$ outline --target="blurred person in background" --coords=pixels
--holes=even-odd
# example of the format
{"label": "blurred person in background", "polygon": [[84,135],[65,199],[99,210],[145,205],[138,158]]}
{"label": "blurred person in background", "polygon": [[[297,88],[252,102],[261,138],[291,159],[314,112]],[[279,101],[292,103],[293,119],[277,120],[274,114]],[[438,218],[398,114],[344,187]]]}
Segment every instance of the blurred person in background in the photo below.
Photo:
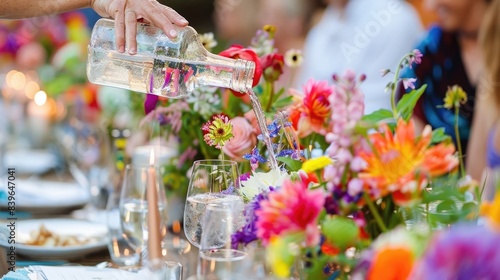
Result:
{"label": "blurred person in background", "polygon": [[[452,136],[455,142],[457,138],[454,131],[455,119],[454,110],[449,110],[443,107],[443,100],[449,87],[456,85],[461,86],[468,96],[468,102],[460,106],[459,119],[459,125],[460,143],[464,154],[467,154],[467,145],[473,118],[475,97],[481,69],[481,52],[478,40],[478,34],[483,18],[488,7],[489,0],[426,0],[426,4],[438,14],[438,25],[431,28],[424,39],[417,47],[423,55],[421,64],[406,69],[401,76],[405,78],[416,78],[416,87],[426,84],[427,88],[415,107],[413,117],[418,131],[422,131],[425,124],[429,124],[434,128],[443,127],[448,135]],[[404,93],[405,89],[400,85],[400,96]]]}
{"label": "blurred person in background", "polygon": [[431,9],[428,4],[428,0],[408,0],[408,2],[414,6],[420,16],[422,23],[425,28],[429,28],[438,21],[436,12]]}
{"label": "blurred person in background", "polygon": [[232,44],[237,44],[245,46],[249,44],[251,39],[259,27],[256,21],[257,4],[255,0],[214,0],[214,8],[213,19],[216,30],[216,34],[220,40],[225,41],[227,46],[222,45],[220,47],[224,48]]}
{"label": "blurred person in background", "polygon": [[[276,27],[276,31],[274,35],[274,45],[278,52],[284,55],[287,51],[296,50],[302,50],[304,45],[305,38],[310,26],[310,21],[316,6],[314,1],[300,0],[258,0],[258,16],[257,20],[260,27],[267,25],[272,25]],[[278,87],[289,87],[293,85],[294,81],[297,77],[296,70],[289,67],[284,67],[282,74],[277,82]]]}
{"label": "blurred person in background", "polygon": [[[491,6],[484,20],[484,24],[481,29],[480,36],[480,45],[482,52],[482,59],[484,66],[482,78],[479,84],[475,107],[475,115],[472,127],[471,137],[469,143],[467,162],[467,173],[474,179],[479,180],[484,170],[496,170],[497,177],[500,173],[500,15],[500,0],[492,0]],[[500,182],[493,182],[493,184],[486,184],[483,197],[487,199],[492,199],[495,192],[495,184]],[[493,173],[484,175],[493,177]]]}
{"label": "blurred person in background", "polygon": [[370,113],[382,108],[390,109],[390,93],[383,88],[394,78],[389,75],[382,77],[381,70],[396,67],[400,59],[414,47],[421,37],[423,32],[419,17],[411,5],[404,1],[394,0],[329,0],[329,4],[320,22],[311,30],[307,36],[304,49],[304,64],[297,86],[299,87],[311,78],[332,81],[332,74],[343,74],[348,68],[359,74],[363,73],[368,76],[361,86],[361,90],[365,93],[365,113]]}
{"label": "blurred person in background", "polygon": [[311,1],[301,0],[275,0],[271,1],[267,0],[258,0],[258,14],[257,12],[259,26],[263,26],[269,24],[276,27],[275,42],[275,46],[279,52],[283,53],[290,49],[302,49],[308,29],[308,24],[313,7]]}

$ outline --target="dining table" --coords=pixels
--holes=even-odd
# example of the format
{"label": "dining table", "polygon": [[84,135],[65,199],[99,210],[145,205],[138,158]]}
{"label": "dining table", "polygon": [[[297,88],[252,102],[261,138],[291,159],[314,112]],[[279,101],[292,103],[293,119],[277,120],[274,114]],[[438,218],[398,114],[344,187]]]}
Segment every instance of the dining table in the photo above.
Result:
{"label": "dining table", "polygon": [[[30,254],[21,254],[17,253],[15,256],[15,272],[14,266],[9,264],[8,248],[4,246],[0,246],[0,276],[1,280],[19,280],[48,279],[43,277],[34,278],[33,273],[30,279],[30,273],[38,270],[45,269],[47,273],[58,273],[61,278],[53,277],[49,278],[54,280],[63,279],[69,279],[73,273],[79,277],[70,279],[111,279],[109,275],[113,274],[116,279],[147,279],[148,277],[136,272],[132,274],[122,274],[128,271],[122,269],[112,261],[107,245],[102,246],[90,253],[79,256],[75,258],[65,259],[66,258],[56,259],[48,256],[45,260],[43,256],[31,257]],[[36,220],[66,220],[71,221],[75,220],[82,221],[87,220],[80,215],[85,209],[85,204],[78,207],[68,208],[66,212],[51,213],[50,211],[25,211],[24,209],[16,212],[16,222],[19,223]],[[184,251],[182,255],[169,255],[164,258],[168,266],[174,263],[181,263],[183,279],[187,279],[191,275],[195,275],[198,255],[196,248],[189,246],[188,250]],[[35,181],[41,184],[44,182],[54,182],[75,183],[75,179],[69,173],[52,170],[52,171],[41,174],[26,176],[21,174],[15,179],[20,181],[24,180]],[[9,213],[7,208],[3,207],[0,211],[0,223],[4,224],[9,221]],[[94,218],[90,218],[89,223],[96,223],[95,217],[100,217],[101,221],[105,209],[99,209],[95,212],[102,215],[94,215]],[[175,234],[175,238],[184,238],[182,231]],[[83,210],[78,208],[84,207]]]}

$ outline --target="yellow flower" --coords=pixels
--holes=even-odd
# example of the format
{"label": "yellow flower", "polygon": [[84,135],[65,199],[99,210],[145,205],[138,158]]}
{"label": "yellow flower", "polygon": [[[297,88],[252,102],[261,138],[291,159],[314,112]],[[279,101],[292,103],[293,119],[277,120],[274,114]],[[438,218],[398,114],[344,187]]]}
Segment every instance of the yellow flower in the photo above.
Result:
{"label": "yellow flower", "polygon": [[215,115],[201,127],[204,135],[204,141],[210,146],[214,146],[218,149],[222,149],[226,142],[230,140],[234,136],[232,132],[233,128],[228,116],[224,114],[218,114],[220,115]]}
{"label": "yellow flower", "polygon": [[276,31],[276,27],[273,25],[265,25],[263,28],[263,30],[269,34],[269,38],[272,39],[273,39]]}
{"label": "yellow flower", "polygon": [[334,162],[330,157],[326,156],[321,156],[321,157],[310,159],[306,161],[302,164],[302,170],[303,170],[308,174],[309,174],[315,171],[320,170]]}
{"label": "yellow flower", "polygon": [[294,264],[296,257],[300,253],[300,249],[298,245],[304,236],[300,234],[295,233],[290,235],[280,236],[275,236],[271,237],[270,242],[266,250],[266,260],[275,276],[281,279],[288,279],[290,275],[291,269]]}
{"label": "yellow flower", "polygon": [[467,101],[467,95],[465,91],[459,86],[457,85],[452,86],[454,87],[449,87],[446,93],[446,95],[444,99],[444,103],[443,107],[450,109],[460,107],[460,104],[465,104]]}
{"label": "yellow flower", "polygon": [[286,65],[291,68],[295,68],[300,66],[302,64],[303,60],[303,56],[301,50],[293,49],[289,49],[285,54],[285,59],[284,57],[285,63]]}
{"label": "yellow flower", "polygon": [[483,203],[480,210],[482,215],[489,219],[488,220],[489,224],[494,228],[498,230],[500,230],[500,192],[497,192],[497,193],[493,201],[488,203],[488,202]]}

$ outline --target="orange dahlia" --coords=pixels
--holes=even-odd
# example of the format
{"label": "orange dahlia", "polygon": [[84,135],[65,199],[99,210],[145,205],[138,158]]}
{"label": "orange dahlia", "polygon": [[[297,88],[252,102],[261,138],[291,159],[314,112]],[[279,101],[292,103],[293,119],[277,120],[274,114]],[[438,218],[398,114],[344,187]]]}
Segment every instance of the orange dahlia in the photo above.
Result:
{"label": "orange dahlia", "polygon": [[392,193],[394,198],[402,202],[406,201],[415,195],[418,191],[425,187],[430,178],[442,175],[454,170],[458,165],[458,159],[454,156],[455,150],[453,144],[442,143],[431,147],[431,131],[429,127],[425,129],[421,136],[416,136],[414,122],[412,121],[406,122],[400,118],[393,134],[387,124],[383,124],[379,132],[370,135],[370,141],[373,147],[372,151],[365,151],[361,152],[360,157],[367,163],[366,168],[358,175],[368,185],[378,190],[382,196]]}

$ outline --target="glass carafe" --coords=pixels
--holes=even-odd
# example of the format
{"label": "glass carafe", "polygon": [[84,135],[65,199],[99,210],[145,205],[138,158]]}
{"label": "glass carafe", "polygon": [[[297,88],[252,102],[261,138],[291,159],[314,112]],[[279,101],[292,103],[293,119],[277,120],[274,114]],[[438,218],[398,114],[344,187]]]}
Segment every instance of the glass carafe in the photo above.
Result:
{"label": "glass carafe", "polygon": [[239,92],[246,92],[251,89],[255,66],[254,62],[243,60],[226,58],[209,53],[199,41],[197,32],[191,27],[177,28],[178,36],[174,39],[168,38],[159,28],[143,23],[138,23],[137,30],[137,54],[133,55],[117,52],[116,47],[114,21],[106,19],[100,19],[94,26],[88,48],[87,75],[92,83],[128,89],[133,91],[153,94],[170,98],[180,98],[188,96],[195,88],[205,85],[229,88]]}

